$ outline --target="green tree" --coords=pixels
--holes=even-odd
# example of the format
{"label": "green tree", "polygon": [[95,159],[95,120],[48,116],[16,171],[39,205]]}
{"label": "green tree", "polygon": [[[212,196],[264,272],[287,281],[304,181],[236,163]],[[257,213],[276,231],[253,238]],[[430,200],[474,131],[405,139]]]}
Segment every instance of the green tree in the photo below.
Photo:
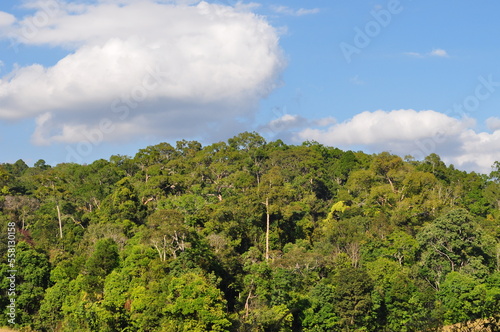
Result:
{"label": "green tree", "polygon": [[189,234],[189,229],[185,222],[183,214],[176,210],[168,209],[156,210],[152,215],[150,215],[147,223],[148,231],[146,235],[147,240],[157,251],[161,261],[166,261],[168,257],[172,256],[175,260],[180,253],[185,251],[190,245],[188,240]]}
{"label": "green tree", "polygon": [[474,221],[472,216],[465,209],[454,209],[438,218],[433,222],[425,226],[417,236],[421,249],[420,263],[422,267],[422,272],[425,278],[438,290],[449,272],[464,270],[467,267],[476,265],[476,269],[482,270],[481,265],[488,265],[490,258],[486,250],[482,232],[478,224]]}
{"label": "green tree", "polygon": [[371,293],[373,289],[373,284],[368,274],[363,270],[355,268],[346,268],[339,270],[335,280],[335,289],[333,295],[336,313],[340,318],[339,324],[346,330],[365,328],[369,328],[372,324],[371,320],[372,302]]}
{"label": "green tree", "polygon": [[198,274],[189,272],[178,277],[171,278],[167,286],[167,304],[165,308],[165,318],[161,325],[173,331],[198,332],[210,331],[217,332],[228,331],[231,324],[225,311],[225,302],[220,291],[215,286],[216,280],[212,277],[206,278]]}
{"label": "green tree", "polygon": [[34,167],[42,170],[46,170],[50,168],[51,168],[51,166],[47,164],[46,165],[46,161],[42,159],[39,159],[38,161],[34,163]]}
{"label": "green tree", "polygon": [[[20,326],[27,326],[32,322],[32,318],[36,315],[40,307],[40,303],[44,296],[44,292],[49,283],[50,267],[49,261],[47,255],[43,252],[35,249],[25,242],[22,241],[16,244],[15,268],[16,272],[12,273],[16,276],[13,280],[16,286],[14,291],[10,291],[15,293],[16,307],[17,312],[16,319],[16,323]],[[5,263],[2,267],[2,275],[7,276],[13,275],[7,271],[12,269]],[[3,277],[2,285],[5,290],[9,289],[9,280]]]}
{"label": "green tree", "polygon": [[61,209],[62,205],[67,198],[69,193],[65,185],[66,179],[63,174],[59,173],[59,169],[51,169],[39,174],[35,178],[37,188],[35,194],[35,196],[42,200],[50,202],[54,204],[56,210],[59,229],[59,238],[62,239],[63,237],[62,213]]}
{"label": "green tree", "polygon": [[117,182],[113,191],[103,202],[98,212],[99,219],[104,222],[117,222],[121,223],[127,228],[129,223],[139,224],[143,222],[145,208],[138,198],[136,191],[131,182],[131,178],[125,177]]}
{"label": "green tree", "polygon": [[311,291],[309,299],[311,305],[305,310],[303,322],[304,332],[325,332],[334,331],[340,329],[340,317],[336,314],[334,294],[336,290],[334,286],[322,280],[321,282],[315,285]]}
{"label": "green tree", "polygon": [[478,280],[468,275],[455,271],[448,274],[445,279],[438,294],[439,299],[441,300],[444,308],[444,323],[447,325],[482,318],[481,315],[478,315],[481,311],[484,301],[485,294],[477,288],[479,284]]}
{"label": "green tree", "polygon": [[90,293],[102,293],[104,285],[105,278],[112,270],[118,266],[119,262],[119,257],[117,244],[111,238],[107,238],[96,241],[94,251],[87,261],[85,267],[84,290]]}
{"label": "green tree", "polygon": [[69,290],[69,280],[65,280],[55,284],[51,287],[46,289],[43,299],[40,304],[40,309],[35,321],[35,325],[38,331],[56,331],[61,322],[64,318],[64,313],[62,312],[62,308],[66,295]]}

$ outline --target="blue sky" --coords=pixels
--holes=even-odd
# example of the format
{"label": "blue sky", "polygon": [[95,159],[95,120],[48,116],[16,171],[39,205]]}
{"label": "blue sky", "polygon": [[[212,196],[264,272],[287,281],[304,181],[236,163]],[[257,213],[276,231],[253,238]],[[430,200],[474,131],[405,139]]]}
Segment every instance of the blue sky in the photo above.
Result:
{"label": "blue sky", "polygon": [[438,153],[444,161],[464,170],[488,173],[493,162],[500,159],[500,22],[497,18],[500,4],[493,0],[482,1],[480,5],[462,1],[332,1],[242,2],[223,0],[202,2],[186,0],[182,1],[118,0],[86,1],[29,0],[25,1],[3,1],[0,7],[0,162],[13,162],[21,158],[31,165],[40,158],[52,165],[63,162],[88,162],[114,154],[133,155],[141,148],[164,141],[174,143],[179,139],[198,140],[205,144],[227,139],[242,131],[258,131],[269,140],[280,138],[292,145],[311,139],[327,145],[373,153],[388,151],[402,156],[411,155],[420,159],[431,153]]}

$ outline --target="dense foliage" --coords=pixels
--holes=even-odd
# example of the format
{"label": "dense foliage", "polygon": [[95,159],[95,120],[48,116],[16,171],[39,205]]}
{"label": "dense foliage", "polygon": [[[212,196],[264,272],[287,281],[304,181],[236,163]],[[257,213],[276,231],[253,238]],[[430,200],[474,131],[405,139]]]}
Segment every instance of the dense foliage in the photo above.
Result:
{"label": "dense foliage", "polygon": [[[0,165],[0,205],[2,272],[7,276],[7,225],[15,222],[17,242],[16,251],[16,327],[37,331],[299,331],[413,331],[436,330],[441,326],[476,320],[492,325],[500,309],[500,163],[495,163],[490,176],[460,171],[444,164],[434,153],[421,162],[385,153],[373,155],[327,147],[311,141],[295,147],[279,141],[267,142],[256,133],[243,133],[231,139],[204,147],[196,141],[179,141],[175,147],[166,142],[140,150],[133,158],[119,155],[87,165],[61,164],[53,167],[40,160],[31,168],[22,161]],[[2,282],[2,309],[8,305],[6,278]],[[0,315],[0,325],[9,325],[6,309]]]}

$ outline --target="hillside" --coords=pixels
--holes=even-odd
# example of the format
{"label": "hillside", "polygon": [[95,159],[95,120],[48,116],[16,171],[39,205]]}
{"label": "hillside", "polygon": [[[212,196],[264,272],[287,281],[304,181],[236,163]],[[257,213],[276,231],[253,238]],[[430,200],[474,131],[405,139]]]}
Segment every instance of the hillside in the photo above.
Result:
{"label": "hillside", "polygon": [[[204,146],[194,141],[180,141],[174,146],[162,143],[139,150],[134,157],[115,155],[88,165],[71,164],[47,165],[42,159],[29,168],[23,161],[0,165],[0,205],[2,273],[15,278],[2,280],[0,325],[36,331],[315,331],[437,331],[443,326],[474,320],[493,323],[500,313],[500,163],[496,162],[490,175],[468,173],[445,165],[435,153],[420,161],[399,157],[386,152],[374,155],[337,149],[312,142],[291,146],[279,141],[267,142],[256,133],[243,133],[227,141]],[[8,305],[14,298],[15,308],[9,317]]]}

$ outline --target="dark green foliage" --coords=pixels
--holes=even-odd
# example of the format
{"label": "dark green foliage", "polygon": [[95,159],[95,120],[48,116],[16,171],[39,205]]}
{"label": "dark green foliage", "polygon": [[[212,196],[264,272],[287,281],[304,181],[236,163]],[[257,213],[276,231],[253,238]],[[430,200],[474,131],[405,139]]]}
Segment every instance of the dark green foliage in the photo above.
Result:
{"label": "dark green foliage", "polygon": [[335,305],[335,287],[330,283],[322,281],[312,289],[310,296],[310,306],[305,310],[303,322],[304,331],[325,332],[332,331],[340,326],[340,317],[337,315]]}
{"label": "dark green foliage", "polygon": [[98,240],[95,245],[94,251],[91,256],[87,260],[85,266],[84,290],[90,293],[95,292],[102,292],[105,278],[114,268],[118,266],[119,260],[118,248],[115,242],[111,239],[107,238],[107,239]]}
{"label": "dark green foliage", "polygon": [[[361,331],[437,331],[445,325],[473,321],[498,331],[500,318],[500,162],[496,162],[489,176],[459,171],[445,165],[435,153],[420,161],[399,157],[386,152],[374,155],[342,150],[311,142],[296,146],[279,141],[267,143],[258,133],[242,133],[226,141],[204,146],[195,141],[180,141],[175,144],[162,143],[139,150],[133,158],[117,155],[85,165],[72,164],[48,165],[41,159],[31,168],[22,161],[0,165],[0,226],[16,229],[16,304],[16,327],[34,331],[176,331],[292,332]],[[8,238],[5,230],[0,232],[1,272],[8,275]],[[0,304],[4,309],[8,303],[8,279],[2,278]],[[5,309],[0,314],[0,326],[9,324]]]}
{"label": "dark green foliage", "polygon": [[371,293],[373,289],[373,285],[369,276],[364,270],[355,268],[345,268],[339,270],[334,280],[335,284],[335,289],[333,293],[333,301],[336,313],[340,318],[339,325],[346,330],[355,330],[364,326],[366,327],[370,326],[371,314],[373,304],[372,302]]}
{"label": "dark green foliage", "polygon": [[421,256],[422,272],[426,279],[429,280],[438,290],[448,273],[456,271],[466,271],[473,276],[480,278],[484,278],[488,273],[488,268],[483,264],[491,260],[487,252],[486,245],[482,232],[478,224],[473,221],[473,217],[466,211],[462,209],[457,209],[449,212],[424,227],[417,237],[421,247]]}

